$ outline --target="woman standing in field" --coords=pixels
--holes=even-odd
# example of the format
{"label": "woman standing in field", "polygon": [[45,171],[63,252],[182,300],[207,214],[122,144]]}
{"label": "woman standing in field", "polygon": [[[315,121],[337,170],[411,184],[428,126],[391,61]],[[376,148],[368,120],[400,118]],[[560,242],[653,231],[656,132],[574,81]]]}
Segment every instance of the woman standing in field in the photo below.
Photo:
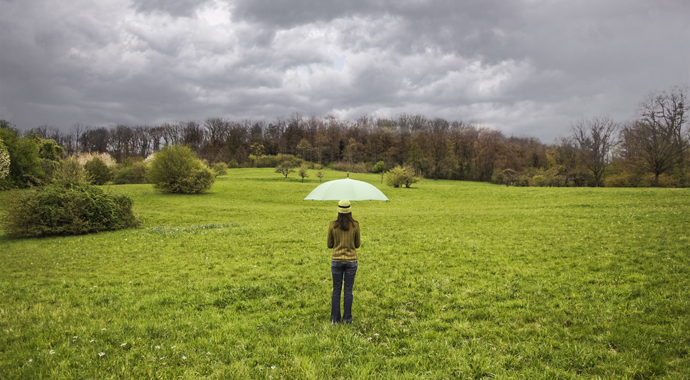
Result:
{"label": "woman standing in field", "polygon": [[336,221],[331,222],[328,231],[327,247],[333,249],[331,259],[331,269],[333,280],[333,286],[331,316],[330,319],[333,324],[341,322],[340,305],[340,297],[344,279],[344,313],[341,320],[345,323],[352,323],[353,284],[358,266],[356,248],[360,247],[360,230],[358,222],[353,219],[351,211],[351,205],[349,201],[345,200],[340,200],[338,207],[338,217]]}

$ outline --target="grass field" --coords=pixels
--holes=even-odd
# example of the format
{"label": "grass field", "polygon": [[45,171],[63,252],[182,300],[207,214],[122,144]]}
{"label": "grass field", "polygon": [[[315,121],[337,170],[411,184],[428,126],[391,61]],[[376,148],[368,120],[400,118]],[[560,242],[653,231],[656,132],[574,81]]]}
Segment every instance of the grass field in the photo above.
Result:
{"label": "grass field", "polygon": [[[145,224],[139,229],[70,237],[13,240],[0,234],[0,379],[118,378],[313,379],[333,378],[390,379],[492,378],[497,379],[652,378],[689,379],[690,373],[690,189],[518,188],[478,183],[424,180],[410,190],[383,187],[377,175],[355,174],[350,177],[378,185],[392,202],[355,202],[352,211],[362,228],[362,243],[354,293],[353,324],[332,326],[329,322],[331,283],[326,235],[327,224],[336,217],[336,202],[301,201],[318,183],[314,175],[302,184],[298,178],[283,179],[271,169],[236,169],[218,178],[210,193],[202,195],[165,195],[154,192],[150,185],[114,186],[110,189],[130,193]],[[324,181],[343,177],[343,173],[326,171]]]}

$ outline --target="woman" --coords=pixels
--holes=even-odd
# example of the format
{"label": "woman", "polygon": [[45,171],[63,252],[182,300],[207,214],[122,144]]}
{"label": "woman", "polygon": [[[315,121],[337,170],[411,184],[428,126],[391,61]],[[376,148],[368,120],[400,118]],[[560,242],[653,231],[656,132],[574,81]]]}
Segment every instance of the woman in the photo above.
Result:
{"label": "woman", "polygon": [[351,211],[351,205],[349,201],[345,200],[341,200],[338,205],[338,219],[330,223],[328,232],[327,247],[333,249],[331,259],[331,269],[333,280],[333,286],[331,316],[330,319],[333,324],[337,324],[341,321],[340,307],[340,297],[344,278],[344,313],[341,318],[344,323],[352,323],[352,309],[353,295],[352,291],[355,277],[358,266],[356,248],[360,247],[360,231],[358,222],[353,219]]}

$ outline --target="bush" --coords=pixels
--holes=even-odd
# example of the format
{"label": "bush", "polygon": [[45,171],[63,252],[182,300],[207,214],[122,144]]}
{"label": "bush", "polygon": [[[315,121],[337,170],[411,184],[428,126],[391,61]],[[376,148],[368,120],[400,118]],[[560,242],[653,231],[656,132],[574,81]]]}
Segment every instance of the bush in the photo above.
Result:
{"label": "bush", "polygon": [[84,170],[88,173],[91,178],[93,183],[97,185],[103,185],[111,179],[111,173],[109,168],[103,161],[98,158],[95,158],[88,162],[84,166]]}
{"label": "bush", "polygon": [[44,175],[39,154],[39,146],[36,140],[32,138],[22,138],[17,130],[9,125],[6,121],[0,119],[0,140],[2,140],[9,156],[9,172],[4,178],[0,179],[0,189],[7,189],[17,187],[27,187],[31,184],[39,184]]}
{"label": "bush", "polygon": [[63,160],[60,163],[53,174],[52,183],[61,186],[67,186],[82,183],[91,183],[92,179],[88,172],[85,171],[83,167],[75,157],[68,157]]}
{"label": "bush", "polygon": [[113,177],[113,184],[142,184],[147,183],[147,163],[145,160],[141,161],[136,161],[129,159],[125,159],[119,166]]}
{"label": "bush", "polygon": [[604,179],[604,183],[606,187],[628,187],[632,185],[631,176],[628,172],[621,173],[609,175]]}
{"label": "bush", "polygon": [[358,163],[350,165],[350,164],[344,161],[340,161],[340,162],[329,164],[329,168],[339,171],[345,171],[355,173],[364,173],[368,172],[365,163]]}
{"label": "bush", "polygon": [[420,179],[420,177],[416,176],[412,168],[406,166],[404,167],[397,166],[383,175],[387,185],[396,188],[403,186],[410,188],[411,184],[418,182]]}
{"label": "bush", "polygon": [[216,173],[217,177],[219,175],[226,175],[227,173],[228,165],[222,162],[217,162],[219,163],[215,163],[212,167],[212,170]]}
{"label": "bush", "polygon": [[533,186],[536,186],[541,187],[545,186],[545,177],[542,175],[536,175],[532,177],[532,182]]}
{"label": "bush", "polygon": [[263,155],[258,157],[253,155],[249,155],[249,162],[251,166],[259,168],[264,167],[276,167],[280,164],[287,162],[294,162],[295,167],[300,166],[303,160],[292,155],[282,154],[276,155]]}
{"label": "bush", "polygon": [[4,179],[9,173],[10,161],[10,157],[8,152],[7,149],[3,143],[1,139],[0,140],[0,180]]}
{"label": "bush", "polygon": [[2,226],[8,235],[18,237],[32,237],[58,235],[73,235],[110,230],[137,227],[140,223],[132,213],[132,199],[125,195],[116,195],[107,194],[98,187],[85,183],[79,183],[73,184],[65,183],[63,184],[52,184],[27,193],[18,193],[8,196],[5,202],[5,215],[2,221]]}
{"label": "bush", "polygon": [[215,180],[215,174],[198,160],[194,152],[188,147],[180,145],[175,145],[166,147],[157,152],[151,162],[147,177],[150,183],[157,189],[164,193],[183,193],[188,194],[197,193],[201,193],[211,188]]}
{"label": "bush", "polygon": [[[103,162],[109,167],[116,166],[116,161],[110,154],[103,152],[93,152],[95,153],[87,152],[81,153],[75,156],[75,157],[81,165],[85,165],[87,162],[91,161],[95,158],[99,159]],[[153,155],[148,156],[152,157]]]}

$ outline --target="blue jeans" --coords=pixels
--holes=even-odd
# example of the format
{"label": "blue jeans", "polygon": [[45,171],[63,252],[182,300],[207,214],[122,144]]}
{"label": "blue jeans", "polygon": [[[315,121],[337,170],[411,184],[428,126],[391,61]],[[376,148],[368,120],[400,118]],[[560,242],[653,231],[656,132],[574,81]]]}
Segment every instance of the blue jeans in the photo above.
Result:
{"label": "blue jeans", "polygon": [[353,286],[356,273],[358,266],[358,262],[347,262],[331,261],[331,269],[333,280],[333,285],[332,302],[331,315],[330,319],[332,323],[337,323],[341,321],[340,306],[341,289],[343,288],[343,278],[344,280],[344,313],[341,320],[346,323],[351,323],[352,321]]}

